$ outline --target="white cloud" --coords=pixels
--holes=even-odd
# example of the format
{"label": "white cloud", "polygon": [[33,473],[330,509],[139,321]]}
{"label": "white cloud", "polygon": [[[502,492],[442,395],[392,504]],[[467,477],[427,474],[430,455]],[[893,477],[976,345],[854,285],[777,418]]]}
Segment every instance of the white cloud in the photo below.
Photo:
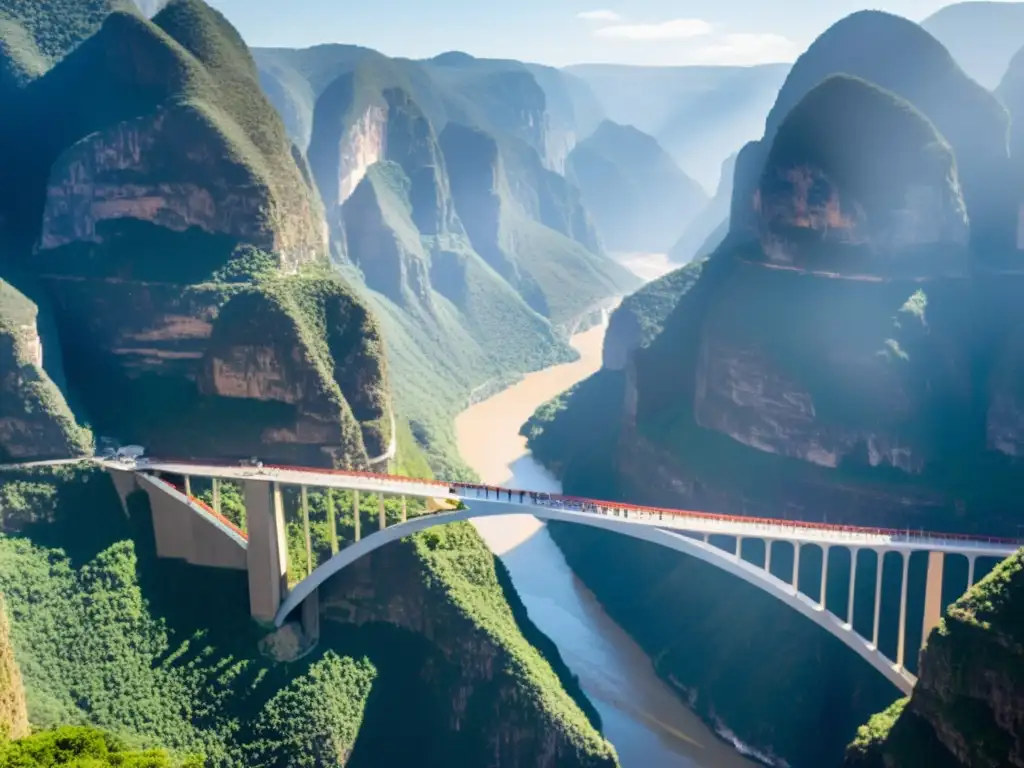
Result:
{"label": "white cloud", "polygon": [[578,19],[586,21],[609,22],[617,22],[622,20],[622,16],[617,12],[610,10],[594,10],[581,12],[576,15]]}
{"label": "white cloud", "polygon": [[712,27],[708,22],[698,19],[690,19],[682,18],[656,23],[624,24],[602,27],[594,31],[594,36],[609,38],[650,41],[686,39],[710,34]]}
{"label": "white cloud", "polygon": [[686,52],[687,63],[715,65],[749,65],[778,62],[793,62],[802,52],[801,47],[784,36],[768,33],[735,33],[724,35],[707,44]]}

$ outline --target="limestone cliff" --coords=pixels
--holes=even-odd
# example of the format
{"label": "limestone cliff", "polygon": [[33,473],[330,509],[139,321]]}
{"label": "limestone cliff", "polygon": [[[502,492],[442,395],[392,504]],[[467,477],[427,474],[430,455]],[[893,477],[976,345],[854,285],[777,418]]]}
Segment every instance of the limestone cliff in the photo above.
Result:
{"label": "limestone cliff", "polygon": [[10,634],[9,625],[5,602],[0,595],[0,740],[21,738],[28,735],[29,731],[28,715],[21,675],[15,656]]}
{"label": "limestone cliff", "polygon": [[37,308],[6,281],[0,280],[0,454],[1,460],[19,461],[74,457],[89,454],[92,448],[92,436],[77,424],[61,392],[43,369],[43,351],[37,327]]}
{"label": "limestone cliff", "polygon": [[[1009,188],[1006,113],[993,96],[964,74],[943,46],[917,25],[905,19],[878,11],[861,11],[844,18],[825,31],[794,64],[767,120],[763,140],[746,145],[737,162],[731,220],[734,233],[749,237],[757,230],[756,192],[772,142],[788,114],[813,89],[833,73],[859,77],[900,96],[923,113],[955,151],[958,174],[971,226],[972,243],[996,250],[1010,245],[1017,220],[1006,194]],[[869,49],[863,45],[864,38],[875,41]],[[924,198],[917,205],[929,205]]]}
{"label": "limestone cliff", "polygon": [[1024,554],[1019,552],[1003,563],[948,609],[940,626],[933,631],[921,656],[919,680],[909,701],[901,701],[863,726],[848,751],[844,765],[853,768],[897,768],[917,764],[948,768],[1019,768],[1024,765],[1024,749],[1019,738],[1024,729],[1024,690],[1021,683],[1021,670],[1024,663],[1024,628],[1020,619],[1024,589]]}

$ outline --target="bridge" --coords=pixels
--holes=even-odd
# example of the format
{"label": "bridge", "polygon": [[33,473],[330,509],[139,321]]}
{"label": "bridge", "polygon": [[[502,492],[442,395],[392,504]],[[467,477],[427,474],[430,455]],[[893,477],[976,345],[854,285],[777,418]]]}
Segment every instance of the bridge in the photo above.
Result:
{"label": "bridge", "polygon": [[[847,526],[668,509],[462,483],[448,483],[382,474],[280,466],[256,467],[150,459],[131,466],[103,460],[123,498],[138,488],[150,494],[158,556],[184,559],[195,564],[247,570],[251,614],[255,619],[281,627],[296,613],[307,636],[319,635],[318,588],[334,575],[368,553],[404,537],[443,524],[490,516],[527,513],[538,518],[591,526],[664,546],[706,562],[759,588],[816,623],[860,655],[904,693],[910,693],[917,679],[906,667],[910,557],[916,553],[927,553],[922,640],[937,626],[943,611],[943,578],[945,558],[958,555],[967,561],[966,589],[975,583],[976,562],[981,558],[1005,559],[1021,546],[1021,540],[959,534]],[[361,492],[376,495],[379,509],[377,530],[363,533],[359,514],[355,514],[353,542],[339,548],[334,505],[327,502],[332,556],[312,571],[308,491],[337,488],[354,492],[357,511]],[[879,649],[884,558],[893,552],[901,562],[898,635],[893,659]],[[289,590],[283,489],[298,488],[306,544],[307,574]],[[871,628],[863,635],[853,627],[859,562],[866,551],[875,553]],[[844,611],[826,607],[831,555],[840,548],[849,551],[850,564]],[[220,514],[220,487],[227,480],[243,487],[248,531],[243,531]],[[812,548],[820,551],[821,575],[819,584],[800,583],[801,556]],[[213,505],[209,506],[194,497],[190,486],[199,478],[211,483]],[[406,498],[432,499],[437,511],[409,516]],[[388,526],[384,497],[401,498],[401,521]],[[792,550],[792,566],[783,574],[771,555],[781,547]],[[744,556],[744,542],[759,540],[765,553],[761,563]],[[711,539],[726,536],[733,544],[724,548]]]}

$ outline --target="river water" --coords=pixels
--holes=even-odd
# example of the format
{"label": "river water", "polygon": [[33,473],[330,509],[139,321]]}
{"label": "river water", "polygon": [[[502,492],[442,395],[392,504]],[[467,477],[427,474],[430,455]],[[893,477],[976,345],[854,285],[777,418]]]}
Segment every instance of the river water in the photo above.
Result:
{"label": "river water", "polygon": [[[473,521],[488,545],[504,562],[533,622],[556,643],[563,657],[602,716],[605,736],[615,745],[624,768],[741,768],[755,765],[714,734],[655,673],[651,661],[629,635],[608,616],[591,592],[576,578],[542,522],[527,514]],[[487,484],[558,493],[561,485],[529,453],[518,430],[538,406],[599,369],[604,325],[574,336],[573,345],[582,355],[578,361],[530,374],[522,382],[462,412],[455,423],[461,454]],[[640,258],[627,265],[644,278],[652,280],[659,268]]]}

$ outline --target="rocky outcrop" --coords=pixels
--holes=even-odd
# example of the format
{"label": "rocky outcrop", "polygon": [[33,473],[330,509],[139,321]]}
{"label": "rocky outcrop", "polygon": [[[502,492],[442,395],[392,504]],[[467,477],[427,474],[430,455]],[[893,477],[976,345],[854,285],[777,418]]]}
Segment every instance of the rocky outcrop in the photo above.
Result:
{"label": "rocky outcrop", "polygon": [[[417,674],[436,689],[445,727],[466,739],[467,763],[527,768],[553,768],[565,766],[600,766],[610,768],[618,764],[613,750],[589,725],[564,691],[553,692],[566,712],[556,715],[546,694],[539,697],[534,676],[523,664],[533,664],[538,652],[529,646],[510,648],[508,636],[486,631],[467,614],[465,607],[428,574],[429,568],[415,555],[415,545],[406,541],[364,557],[330,581],[320,595],[325,620],[363,625],[381,623],[416,633],[429,641],[429,652]],[[472,589],[487,589],[494,577],[482,572],[475,577],[483,580]],[[513,654],[526,654],[517,660]],[[546,667],[547,661],[535,660]]]}
{"label": "rocky outcrop", "polygon": [[0,280],[0,456],[0,460],[23,461],[68,458],[90,454],[92,450],[92,436],[78,425],[61,392],[44,370],[42,346],[37,328],[37,308],[5,281]]}
{"label": "rocky outcrop", "polygon": [[[1006,141],[1008,122],[1006,112],[992,96],[963,73],[943,46],[911,21],[879,11],[862,11],[846,17],[825,31],[795,63],[766,122],[764,139],[745,146],[737,161],[731,220],[732,232],[750,238],[758,229],[757,189],[773,142],[787,116],[808,93],[831,75],[845,74],[863,79],[889,91],[910,103],[929,119],[955,152],[957,170],[971,227],[972,244],[990,249],[1005,248],[1012,240],[1016,222],[1013,207],[1007,205],[1009,183]],[[932,206],[944,207],[940,200],[923,196],[915,204],[923,213]],[[861,41],[871,38],[874,42],[869,52]]]}
{"label": "rocky outcrop", "polygon": [[8,739],[18,739],[28,735],[30,730],[24,690],[10,635],[9,623],[4,599],[0,594],[0,741]]}
{"label": "rocky outcrop", "polygon": [[1024,688],[1021,683],[1021,671],[1024,667],[1024,638],[1019,618],[1024,587],[1024,553],[1019,552],[1001,564],[948,610],[939,628],[933,631],[921,656],[919,678],[909,702],[901,702],[863,727],[848,751],[844,764],[850,768],[891,768],[915,764],[954,768],[980,767],[1019,768],[1024,765],[1024,749],[1020,737],[1024,730]]}
{"label": "rocky outcrop", "polygon": [[116,238],[120,221],[130,219],[181,232],[194,228],[280,254],[284,268],[292,270],[326,253],[325,233],[308,204],[299,210],[279,210],[269,188],[261,184],[246,164],[233,159],[223,136],[210,130],[202,113],[188,108],[160,109],[156,115],[124,122],[81,140],[62,155],[55,164],[49,181],[40,244],[46,250],[84,241],[102,244]]}

